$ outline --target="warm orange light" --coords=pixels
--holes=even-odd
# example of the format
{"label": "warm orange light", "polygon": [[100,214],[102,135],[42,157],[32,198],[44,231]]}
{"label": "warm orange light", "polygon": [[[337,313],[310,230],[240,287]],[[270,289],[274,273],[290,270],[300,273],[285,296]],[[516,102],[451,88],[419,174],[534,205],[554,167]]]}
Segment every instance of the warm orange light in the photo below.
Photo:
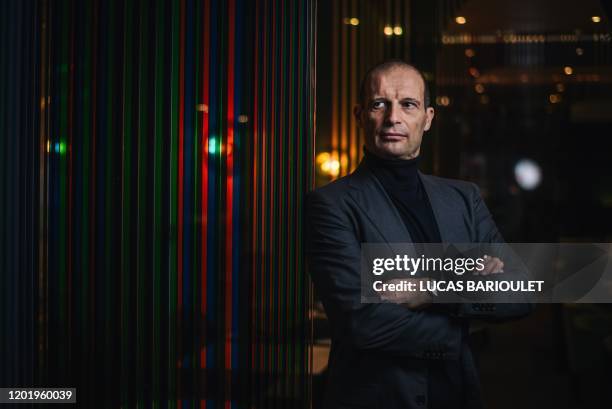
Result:
{"label": "warm orange light", "polygon": [[573,70],[571,66],[565,66],[564,69],[564,73],[567,75],[571,75],[573,74]]}
{"label": "warm orange light", "polygon": [[447,96],[440,96],[436,98],[436,101],[437,105],[442,106],[449,106],[451,101],[449,97]]}
{"label": "warm orange light", "polygon": [[466,57],[470,58],[474,57],[476,53],[475,52],[473,49],[469,48],[465,50],[465,53]]}
{"label": "warm orange light", "polygon": [[549,101],[554,104],[559,103],[561,100],[561,96],[558,94],[550,94],[549,97]]}
{"label": "warm orange light", "polygon": [[592,22],[597,23],[599,23],[601,21],[601,17],[599,16],[592,16],[591,18]]}
{"label": "warm orange light", "polygon": [[468,71],[470,75],[474,77],[474,78],[478,78],[480,75],[479,71],[478,69],[474,67],[470,67]]}
{"label": "warm orange light", "polygon": [[385,26],[383,31],[385,35],[389,36],[393,35],[393,28],[390,26]]}
{"label": "warm orange light", "polygon": [[350,25],[357,26],[359,25],[359,19],[354,17],[352,19],[351,17],[349,21]]}
{"label": "warm orange light", "polygon": [[327,173],[332,176],[337,176],[339,173],[340,166],[340,162],[336,159],[329,159],[322,163],[321,163],[320,167],[323,172]]}
{"label": "warm orange light", "polygon": [[393,33],[396,35],[402,35],[403,31],[401,26],[395,26],[393,29]]}
{"label": "warm orange light", "polygon": [[330,158],[331,157],[329,152],[320,152],[316,157],[316,163],[320,165],[325,162],[329,160]]}
{"label": "warm orange light", "polygon": [[483,93],[485,89],[483,84],[478,83],[478,84],[475,85],[475,91],[480,94],[482,94]]}
{"label": "warm orange light", "polygon": [[462,25],[466,23],[467,22],[466,18],[462,16],[459,16],[455,18],[456,23]]}

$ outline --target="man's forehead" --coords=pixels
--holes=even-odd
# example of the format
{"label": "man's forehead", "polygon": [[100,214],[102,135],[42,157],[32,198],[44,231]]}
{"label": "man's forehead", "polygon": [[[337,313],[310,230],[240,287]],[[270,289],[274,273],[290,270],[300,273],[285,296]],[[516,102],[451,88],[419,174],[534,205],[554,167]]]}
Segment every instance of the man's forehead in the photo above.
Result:
{"label": "man's forehead", "polygon": [[409,67],[397,66],[374,72],[370,76],[368,88],[371,96],[390,93],[398,94],[402,97],[409,97],[421,99],[423,94],[424,88],[423,80],[417,71]]}

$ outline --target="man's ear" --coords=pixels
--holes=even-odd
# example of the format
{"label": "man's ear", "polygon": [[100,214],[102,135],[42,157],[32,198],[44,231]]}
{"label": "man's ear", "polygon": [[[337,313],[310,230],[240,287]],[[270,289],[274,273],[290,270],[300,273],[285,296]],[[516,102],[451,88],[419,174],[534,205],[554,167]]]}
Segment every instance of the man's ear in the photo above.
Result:
{"label": "man's ear", "polygon": [[424,129],[424,131],[428,131],[430,128],[435,114],[434,109],[433,107],[427,107],[426,110],[426,121]]}
{"label": "man's ear", "polygon": [[356,120],[357,124],[361,127],[362,127],[361,116],[362,112],[362,108],[360,104],[356,104],[353,108],[353,114]]}

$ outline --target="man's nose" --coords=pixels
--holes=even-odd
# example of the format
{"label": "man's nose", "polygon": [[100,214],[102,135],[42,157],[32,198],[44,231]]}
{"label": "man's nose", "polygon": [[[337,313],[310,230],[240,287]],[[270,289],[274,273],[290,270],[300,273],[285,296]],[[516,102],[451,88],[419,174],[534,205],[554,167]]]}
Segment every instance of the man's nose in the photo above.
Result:
{"label": "man's nose", "polygon": [[386,118],[385,116],[386,121],[390,124],[395,124],[399,122],[400,108],[398,104],[392,103],[390,103],[386,112]]}

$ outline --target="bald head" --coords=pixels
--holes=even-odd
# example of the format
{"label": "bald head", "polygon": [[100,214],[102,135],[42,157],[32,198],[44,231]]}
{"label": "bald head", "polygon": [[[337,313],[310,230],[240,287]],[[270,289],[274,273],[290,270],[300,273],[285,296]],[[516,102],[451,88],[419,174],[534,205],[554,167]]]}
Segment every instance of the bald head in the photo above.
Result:
{"label": "bald head", "polygon": [[429,107],[431,103],[429,90],[425,79],[421,71],[414,66],[401,60],[388,60],[374,66],[367,71],[360,85],[359,92],[359,104],[364,106],[368,98],[369,89],[372,78],[374,75],[395,69],[404,69],[411,70],[417,73],[422,80],[424,93],[423,98],[425,108]]}

